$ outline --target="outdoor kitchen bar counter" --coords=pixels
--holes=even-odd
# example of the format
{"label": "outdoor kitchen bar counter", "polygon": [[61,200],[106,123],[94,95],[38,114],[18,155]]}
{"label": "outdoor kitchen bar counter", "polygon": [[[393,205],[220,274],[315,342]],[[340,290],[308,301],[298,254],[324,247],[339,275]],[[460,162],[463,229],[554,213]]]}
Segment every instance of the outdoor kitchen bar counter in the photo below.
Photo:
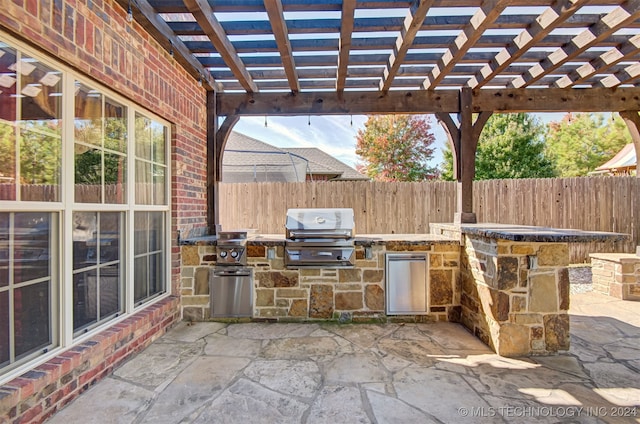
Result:
{"label": "outdoor kitchen bar counter", "polygon": [[[353,267],[285,267],[283,256],[286,236],[279,234],[249,234],[247,246],[247,265],[253,269],[253,320],[294,321],[334,320],[339,321],[399,321],[418,322],[441,321],[459,322],[502,356],[545,355],[569,349],[569,243],[579,242],[624,240],[627,236],[623,234],[500,224],[431,224],[431,234],[355,234],[355,262]],[[215,237],[201,237],[181,241],[181,303],[183,320],[205,321],[210,319],[208,271],[216,264]],[[423,314],[395,314],[390,312],[387,294],[388,254],[423,255],[426,259],[427,287],[427,305]]]}
{"label": "outdoor kitchen bar counter", "polygon": [[[433,234],[364,234],[355,236],[355,245],[366,246],[381,245],[390,243],[412,245],[447,243],[451,243],[452,239],[446,236]],[[284,246],[285,242],[285,236],[280,234],[253,234],[249,233],[247,241],[247,245],[264,246]],[[217,242],[216,236],[202,236],[179,240],[181,245],[211,246],[215,246]]]}

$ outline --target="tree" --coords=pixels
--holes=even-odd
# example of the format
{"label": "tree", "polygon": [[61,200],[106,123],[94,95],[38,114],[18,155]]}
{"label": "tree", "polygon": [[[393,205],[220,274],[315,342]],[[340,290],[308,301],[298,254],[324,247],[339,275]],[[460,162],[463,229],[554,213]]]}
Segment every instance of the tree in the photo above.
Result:
{"label": "tree", "polygon": [[356,153],[364,162],[356,166],[358,170],[374,180],[383,181],[419,181],[436,178],[438,173],[437,167],[428,167],[429,160],[433,158],[434,148],[430,147],[435,141],[435,136],[430,132],[431,128],[428,117],[411,115],[394,115],[390,116],[372,116],[367,119],[364,130],[359,130],[356,138],[357,142]]}
{"label": "tree", "polygon": [[[539,178],[552,177],[556,174],[553,162],[545,152],[545,146],[543,141],[544,127],[531,115],[523,113],[515,114],[496,114],[491,116],[487,122],[480,136],[477,149],[475,163],[476,169],[475,180],[498,179],[531,178]],[[448,144],[443,153],[444,159],[442,175],[444,179],[453,180],[453,155]]]}
{"label": "tree", "polygon": [[584,176],[613,157],[625,145],[631,142],[630,134],[622,118],[616,117],[611,121],[606,119],[602,114],[586,113],[573,114],[569,113],[559,122],[550,123],[546,139],[547,148],[549,153],[553,158],[562,177]]}

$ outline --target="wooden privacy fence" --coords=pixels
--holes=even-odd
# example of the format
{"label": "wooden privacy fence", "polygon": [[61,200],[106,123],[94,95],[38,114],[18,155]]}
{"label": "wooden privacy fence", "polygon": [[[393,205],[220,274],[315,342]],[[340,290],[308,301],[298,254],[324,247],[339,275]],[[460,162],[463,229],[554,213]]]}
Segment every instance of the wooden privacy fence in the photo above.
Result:
{"label": "wooden privacy fence", "polygon": [[[284,234],[284,221],[287,208],[326,207],[346,207],[354,209],[357,234],[385,233],[428,233],[430,223],[452,221],[455,212],[456,182],[393,183],[348,181],[344,182],[271,183],[220,183],[220,219],[223,229],[252,228],[261,233]],[[548,226],[552,227],[628,233],[632,236],[628,242],[604,243],[580,243],[571,245],[571,260],[576,263],[588,261],[588,252],[633,252],[640,243],[640,179],[635,177],[585,177],[581,178],[494,180],[474,182],[474,208],[479,222]]]}

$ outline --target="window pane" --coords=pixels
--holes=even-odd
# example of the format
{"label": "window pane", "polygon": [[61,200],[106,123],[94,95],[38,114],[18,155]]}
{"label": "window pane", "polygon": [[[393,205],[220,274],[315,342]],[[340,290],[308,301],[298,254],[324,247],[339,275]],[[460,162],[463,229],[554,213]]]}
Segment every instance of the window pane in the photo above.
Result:
{"label": "window pane", "polygon": [[91,324],[97,322],[97,274],[95,269],[86,272],[82,272],[74,275],[73,282],[73,301],[74,331]]}
{"label": "window pane", "polygon": [[[95,264],[95,240],[97,228],[97,217],[95,212],[75,212],[73,215],[73,269],[80,269]],[[93,244],[91,246],[91,240],[94,240]],[[93,259],[89,260],[90,256]]]}
{"label": "window pane", "polygon": [[[4,122],[0,121],[0,200],[16,200],[16,158],[15,145],[16,141],[15,130],[15,126]],[[0,109],[4,107],[4,103],[3,98],[4,92],[0,92]],[[0,91],[2,91],[1,81],[2,83],[2,74],[0,74]]]}
{"label": "window pane", "polygon": [[152,122],[148,119],[140,115],[136,114],[135,131],[135,152],[137,157],[148,160],[152,159],[151,151],[152,139]]}
{"label": "window pane", "polygon": [[104,212],[100,214],[100,264],[119,260],[121,231],[120,228],[120,213],[108,213]]}
{"label": "window pane", "polygon": [[50,274],[49,264],[50,260],[50,213],[15,213],[14,238],[14,283],[19,283],[49,276]]}
{"label": "window pane", "polygon": [[151,296],[162,292],[164,288],[164,282],[163,255],[164,254],[160,253],[149,255],[149,296]]}
{"label": "window pane", "polygon": [[134,229],[135,233],[134,244],[134,254],[139,255],[148,252],[149,240],[149,218],[148,213],[140,212],[135,213],[135,220]]}
{"label": "window pane", "polygon": [[8,291],[0,291],[0,368],[7,365],[10,359],[9,332],[9,295]]}
{"label": "window pane", "polygon": [[164,244],[163,236],[164,234],[164,225],[163,216],[164,216],[162,212],[150,212],[149,215],[150,224],[149,225],[149,251],[159,251],[163,250]]}
{"label": "window pane", "polygon": [[52,343],[50,328],[51,316],[50,303],[51,305],[49,281],[31,285],[15,289],[14,294],[14,309],[15,353],[17,358],[47,346]]}
{"label": "window pane", "polygon": [[152,204],[152,189],[151,185],[152,179],[152,168],[150,163],[140,161],[136,161],[136,179],[135,196],[137,204]]}
{"label": "window pane", "polygon": [[148,271],[148,257],[146,256],[135,259],[134,274],[134,301],[137,302],[146,298],[147,297]]}
{"label": "window pane", "polygon": [[62,83],[61,72],[53,69],[33,58],[24,55],[15,65],[20,83],[20,121],[21,125],[20,150],[20,168],[21,198],[28,201],[60,201],[62,106]]}
{"label": "window pane", "polygon": [[0,45],[0,91],[0,119],[10,122],[14,122],[17,120],[16,111],[16,102],[18,98],[16,95],[17,77],[15,66],[17,54],[15,50],[7,46]]}
{"label": "window pane", "polygon": [[126,153],[127,122],[126,118],[127,114],[127,108],[113,100],[106,97],[105,104],[105,111],[104,115],[105,119],[105,139],[104,146],[105,148],[119,152]]}
{"label": "window pane", "polygon": [[94,145],[98,146],[102,146],[102,94],[96,90],[76,81],[74,132],[75,141]]}
{"label": "window pane", "polygon": [[60,201],[61,161],[61,139],[57,128],[50,128],[48,121],[30,121],[29,127],[33,130],[22,130],[20,140],[20,165],[21,199],[27,201]]}
{"label": "window pane", "polygon": [[76,144],[75,147],[75,201],[79,203],[102,203],[102,151],[82,145]]}
{"label": "window pane", "polygon": [[120,310],[120,273],[119,264],[116,264],[100,268],[100,320],[121,311]]}
{"label": "window pane", "polygon": [[153,161],[157,163],[164,164],[166,154],[165,149],[167,134],[167,128],[163,125],[154,121],[152,124],[152,130],[153,138],[152,142],[153,146]]}
{"label": "window pane", "polygon": [[104,178],[105,188],[105,203],[118,204],[122,204],[126,202],[126,156],[107,152],[104,152],[105,174]]}
{"label": "window pane", "polygon": [[10,213],[0,213],[0,288],[8,286],[9,282],[9,235],[10,237],[9,228],[9,221]]}
{"label": "window pane", "polygon": [[160,166],[154,165],[153,170],[153,190],[154,188],[153,204],[162,205],[166,203],[165,194],[166,181],[165,176],[165,166]]}

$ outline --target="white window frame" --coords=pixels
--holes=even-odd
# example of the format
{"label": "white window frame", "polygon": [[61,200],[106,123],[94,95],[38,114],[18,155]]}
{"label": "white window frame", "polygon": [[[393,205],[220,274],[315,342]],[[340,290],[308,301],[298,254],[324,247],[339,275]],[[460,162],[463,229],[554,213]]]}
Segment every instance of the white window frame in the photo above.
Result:
{"label": "white window frame", "polygon": [[[51,324],[53,340],[58,342],[58,346],[32,360],[28,361],[0,374],[0,385],[41,364],[64,351],[89,339],[99,332],[124,320],[133,314],[171,296],[172,281],[171,266],[171,237],[172,207],[171,190],[172,179],[171,168],[172,160],[170,150],[172,138],[172,124],[147,109],[116,93],[101,83],[92,80],[56,59],[40,53],[21,41],[0,30],[0,39],[16,49],[62,72],[62,121],[61,196],[59,202],[10,201],[0,200],[0,212],[42,212],[57,213],[58,218],[52,231],[58,234],[57,242],[52,238],[52,262],[58,259],[52,266],[52,292],[57,294],[57,315],[53,317]],[[127,148],[126,203],[116,204],[75,203],[74,196],[75,177],[74,172],[74,118],[75,98],[74,87],[75,81],[97,89],[104,95],[121,104],[127,108]],[[73,323],[73,212],[123,212],[124,250],[120,252],[124,269],[122,274],[125,279],[123,293],[124,298],[122,315],[91,328],[86,333],[74,336]],[[165,286],[164,292],[149,299],[143,305],[135,306],[133,289],[134,215],[136,211],[159,211],[164,213]],[[166,168],[165,205],[140,205],[135,203],[135,113],[166,126],[165,159]]]}

